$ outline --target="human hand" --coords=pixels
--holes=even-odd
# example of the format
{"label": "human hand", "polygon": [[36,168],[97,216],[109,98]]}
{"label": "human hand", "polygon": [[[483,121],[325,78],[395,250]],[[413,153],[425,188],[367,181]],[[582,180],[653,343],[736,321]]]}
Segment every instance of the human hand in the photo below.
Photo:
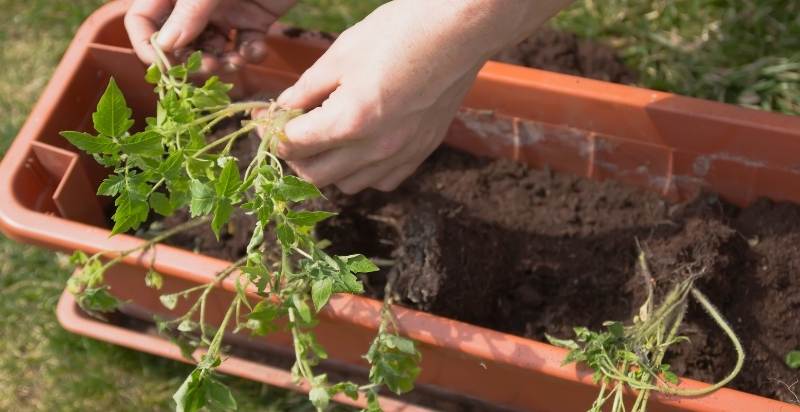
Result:
{"label": "human hand", "polygon": [[440,144],[454,115],[480,68],[488,58],[510,42],[521,39],[567,2],[560,0],[538,2],[497,0],[426,1],[422,0],[396,0],[382,6],[363,20],[340,35],[325,54],[279,97],[278,103],[287,107],[311,110],[288,123],[284,129],[288,140],[277,145],[278,155],[288,162],[299,176],[319,186],[334,184],[345,193],[355,193],[369,187],[385,191],[394,190]]}
{"label": "human hand", "polygon": [[[211,73],[221,71],[234,72],[246,62],[257,63],[263,59],[266,51],[265,36],[269,26],[273,23],[294,4],[297,0],[134,0],[125,16],[124,23],[134,49],[138,56],[146,63],[153,63],[154,56],[150,41],[153,34],[159,31],[156,41],[162,50],[173,55],[178,60],[182,60],[195,49],[203,50],[201,73]],[[232,50],[224,50],[231,30],[236,30],[236,47]]]}

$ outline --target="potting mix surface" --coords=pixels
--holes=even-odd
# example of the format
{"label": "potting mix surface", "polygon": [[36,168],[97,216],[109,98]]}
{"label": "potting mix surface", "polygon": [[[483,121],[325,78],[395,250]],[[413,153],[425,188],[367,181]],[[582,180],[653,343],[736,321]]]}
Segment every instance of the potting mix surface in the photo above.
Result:
{"label": "potting mix surface", "polygon": [[[747,356],[743,371],[729,386],[749,392],[786,401],[796,400],[787,388],[799,375],[784,364],[783,356],[800,345],[800,206],[761,200],[742,210],[710,194],[702,194],[681,204],[670,203],[656,194],[611,181],[600,182],[545,170],[533,170],[511,161],[480,158],[442,147],[396,191],[388,193],[369,190],[350,197],[330,188],[324,191],[328,199],[307,206],[339,213],[317,227],[318,237],[332,241],[329,252],[339,254],[363,253],[383,264],[383,269],[364,278],[368,295],[381,299],[387,277],[393,279],[393,292],[405,306],[542,341],[545,333],[561,338],[571,338],[574,325],[599,329],[605,320],[630,321],[646,298],[645,280],[637,270],[638,241],[646,255],[659,297],[687,273],[704,273],[696,284],[722,312],[743,341]],[[729,339],[693,301],[680,333],[690,339],[675,346],[666,360],[677,374],[709,382],[723,378],[734,365],[736,356]],[[534,57],[531,44],[503,54],[503,60],[525,63],[615,81],[631,81],[633,76],[605,47],[579,43],[573,36],[543,31],[527,41],[534,45],[548,37],[550,46]],[[247,215],[234,215],[219,244],[209,228],[198,228],[174,237],[170,243],[232,261],[244,254],[255,220]],[[258,143],[255,138],[242,140],[235,149],[243,165]],[[181,212],[161,222],[168,227],[187,220],[187,213]]]}

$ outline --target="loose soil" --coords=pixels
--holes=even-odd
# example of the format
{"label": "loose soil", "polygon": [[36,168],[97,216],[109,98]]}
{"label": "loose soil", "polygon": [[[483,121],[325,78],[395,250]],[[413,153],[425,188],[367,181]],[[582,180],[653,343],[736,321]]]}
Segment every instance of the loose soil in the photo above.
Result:
{"label": "loose soil", "polygon": [[[599,182],[544,170],[532,170],[510,161],[479,158],[444,147],[433,154],[414,175],[392,193],[369,191],[347,197],[333,189],[324,191],[328,199],[308,206],[338,212],[337,216],[319,225],[316,235],[331,241],[330,253],[360,253],[392,263],[364,279],[368,295],[381,299],[386,279],[394,279],[394,293],[401,305],[543,341],[545,333],[570,338],[573,325],[600,328],[604,320],[630,320],[645,299],[644,281],[636,269],[637,239],[645,251],[659,295],[689,272],[705,272],[695,285],[709,296],[738,333],[748,354],[743,371],[729,386],[784,401],[796,400],[786,387],[800,377],[783,363],[783,356],[800,344],[800,206],[761,200],[742,210],[706,193],[681,204],[671,204],[655,194],[610,181]],[[546,30],[499,57],[503,60],[624,83],[635,78],[608,49],[577,40],[574,36]],[[693,301],[681,332],[691,340],[670,351],[667,361],[679,375],[711,382],[723,378],[734,364],[735,354],[728,339]],[[234,215],[219,244],[209,230],[202,228],[174,237],[172,243],[213,256],[233,260],[244,253],[254,222],[248,215]],[[237,155],[246,160],[255,147],[255,138],[236,146]],[[180,213],[160,223],[168,227],[186,220],[188,215]]]}

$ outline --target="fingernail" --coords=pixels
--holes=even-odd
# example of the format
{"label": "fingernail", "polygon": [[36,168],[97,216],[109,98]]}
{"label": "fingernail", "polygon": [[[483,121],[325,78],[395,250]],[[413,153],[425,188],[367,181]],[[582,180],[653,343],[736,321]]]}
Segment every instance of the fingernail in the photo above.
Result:
{"label": "fingernail", "polygon": [[293,86],[284,90],[279,96],[277,100],[277,103],[282,106],[290,106],[293,99],[295,93],[294,88]]}
{"label": "fingernail", "polygon": [[181,30],[172,26],[168,26],[163,28],[159,33],[157,38],[157,42],[160,47],[165,50],[171,50],[174,45],[177,41],[181,34]]}

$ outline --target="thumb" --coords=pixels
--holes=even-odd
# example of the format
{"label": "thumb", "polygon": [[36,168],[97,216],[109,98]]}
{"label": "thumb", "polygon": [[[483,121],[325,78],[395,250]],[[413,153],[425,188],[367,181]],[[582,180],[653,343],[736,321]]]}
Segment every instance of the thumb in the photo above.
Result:
{"label": "thumb", "polygon": [[199,34],[204,29],[210,18],[211,14],[216,8],[221,0],[177,0],[174,9],[161,29],[157,38],[158,45],[165,51],[171,51],[187,45],[196,38]]}

